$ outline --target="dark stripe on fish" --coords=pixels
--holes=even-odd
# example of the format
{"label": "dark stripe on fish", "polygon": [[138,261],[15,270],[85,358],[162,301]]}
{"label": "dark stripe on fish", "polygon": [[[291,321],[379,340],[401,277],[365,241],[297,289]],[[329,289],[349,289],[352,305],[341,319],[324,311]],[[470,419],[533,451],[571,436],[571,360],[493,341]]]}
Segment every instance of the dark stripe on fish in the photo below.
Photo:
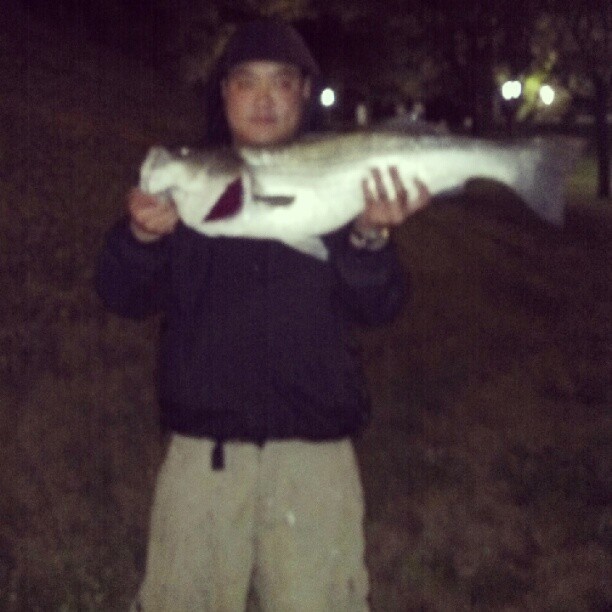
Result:
{"label": "dark stripe on fish", "polygon": [[290,204],[295,200],[295,196],[286,196],[260,195],[254,194],[252,199],[256,202],[263,203],[267,204],[271,206],[286,206]]}

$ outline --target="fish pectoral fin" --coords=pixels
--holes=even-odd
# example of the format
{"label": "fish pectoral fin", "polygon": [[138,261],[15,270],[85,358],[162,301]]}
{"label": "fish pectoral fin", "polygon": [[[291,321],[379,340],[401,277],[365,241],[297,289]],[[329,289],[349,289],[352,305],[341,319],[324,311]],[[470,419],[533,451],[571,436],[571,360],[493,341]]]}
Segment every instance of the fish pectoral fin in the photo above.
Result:
{"label": "fish pectoral fin", "polygon": [[253,200],[254,202],[266,204],[272,206],[287,206],[291,204],[295,201],[295,196],[283,195],[265,195],[253,194]]}

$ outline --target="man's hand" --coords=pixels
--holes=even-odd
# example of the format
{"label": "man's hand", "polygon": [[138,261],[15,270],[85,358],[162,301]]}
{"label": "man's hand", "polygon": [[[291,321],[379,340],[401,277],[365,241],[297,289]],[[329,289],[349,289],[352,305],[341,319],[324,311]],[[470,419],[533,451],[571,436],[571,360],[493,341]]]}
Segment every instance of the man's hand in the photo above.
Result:
{"label": "man's hand", "polygon": [[389,173],[394,189],[394,193],[390,195],[385,186],[380,169],[373,169],[372,174],[374,181],[374,189],[371,188],[367,179],[362,180],[362,185],[365,202],[365,211],[354,221],[353,229],[364,235],[402,224],[408,217],[424,207],[430,202],[431,196],[425,184],[417,179],[414,181],[418,192],[416,198],[410,198],[408,193],[399,175],[397,167],[389,167]]}
{"label": "man's hand", "polygon": [[153,242],[170,233],[174,230],[179,219],[177,208],[173,201],[153,196],[137,188],[132,188],[127,194],[127,209],[130,219],[130,228],[135,238],[142,242]]}

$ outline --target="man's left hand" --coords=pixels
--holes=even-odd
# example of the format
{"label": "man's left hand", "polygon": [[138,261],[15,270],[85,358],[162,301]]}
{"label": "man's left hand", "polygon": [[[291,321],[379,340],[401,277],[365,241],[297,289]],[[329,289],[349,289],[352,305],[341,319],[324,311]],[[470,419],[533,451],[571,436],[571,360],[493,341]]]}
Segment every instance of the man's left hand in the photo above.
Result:
{"label": "man's left hand", "polygon": [[374,189],[366,178],[362,181],[362,185],[365,203],[365,208],[361,215],[354,220],[353,229],[362,234],[366,234],[400,225],[409,217],[429,204],[431,195],[425,184],[418,179],[414,179],[418,194],[414,198],[410,197],[400,177],[397,167],[393,166],[388,169],[394,193],[389,195],[383,179],[381,170],[377,168],[372,170],[372,175],[374,182]]}

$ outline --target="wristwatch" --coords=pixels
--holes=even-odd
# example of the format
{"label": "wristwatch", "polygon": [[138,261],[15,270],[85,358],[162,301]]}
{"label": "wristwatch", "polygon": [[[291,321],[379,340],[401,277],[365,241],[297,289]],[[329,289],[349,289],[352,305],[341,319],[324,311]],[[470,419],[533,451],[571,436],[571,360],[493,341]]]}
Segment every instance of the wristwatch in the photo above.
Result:
{"label": "wristwatch", "polygon": [[356,249],[372,251],[377,251],[386,246],[389,241],[390,233],[388,227],[384,227],[364,232],[353,228],[350,233],[349,238],[350,244]]}

